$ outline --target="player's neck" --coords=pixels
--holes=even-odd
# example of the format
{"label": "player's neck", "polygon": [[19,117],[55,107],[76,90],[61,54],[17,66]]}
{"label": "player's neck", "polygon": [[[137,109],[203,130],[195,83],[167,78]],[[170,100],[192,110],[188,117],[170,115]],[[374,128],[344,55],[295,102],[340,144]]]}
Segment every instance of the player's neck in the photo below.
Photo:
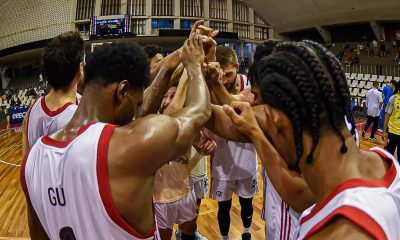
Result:
{"label": "player's neck", "polygon": [[45,100],[47,107],[51,110],[56,110],[61,107],[68,103],[71,103],[76,104],[76,84],[68,89],[61,89],[57,90],[51,89],[49,93],[45,96]]}
{"label": "player's neck", "polygon": [[113,117],[111,113],[113,110],[108,108],[112,106],[112,98],[110,94],[107,89],[102,86],[92,84],[85,87],[82,97],[82,99],[75,114],[72,119],[68,127],[74,128],[78,128],[87,124],[93,121],[98,122],[113,123]]}
{"label": "player's neck", "polygon": [[347,134],[346,139],[346,144],[348,151],[344,154],[340,152],[342,144],[337,135],[330,131],[329,133],[325,133],[320,137],[319,144],[314,154],[313,164],[308,164],[304,161],[301,165],[301,169],[303,170],[304,177],[313,193],[317,203],[318,203],[328,195],[339,184],[347,180],[355,178],[362,178],[364,177],[360,170],[360,166],[365,157],[358,148],[354,140],[350,134]]}

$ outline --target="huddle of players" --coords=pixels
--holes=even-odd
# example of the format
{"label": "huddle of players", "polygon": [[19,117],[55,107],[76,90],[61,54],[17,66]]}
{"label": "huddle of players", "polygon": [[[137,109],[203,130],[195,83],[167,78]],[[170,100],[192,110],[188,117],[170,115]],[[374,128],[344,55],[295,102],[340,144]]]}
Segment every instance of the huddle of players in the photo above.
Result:
{"label": "huddle of players", "polygon": [[[32,239],[89,239],[95,237],[105,239],[159,239],[153,208],[162,238],[171,237],[173,223],[181,224],[180,239],[196,239],[195,219],[197,207],[193,191],[196,187],[188,188],[188,174],[201,158],[197,153],[184,157],[193,145],[200,154],[206,155],[213,152],[211,196],[219,202],[218,218],[222,238],[228,239],[232,191],[239,195],[244,229],[242,239],[250,239],[249,229],[252,215],[252,198],[257,189],[255,147],[264,167],[266,239],[371,239],[399,239],[399,209],[400,191],[397,161],[382,149],[374,148],[367,152],[359,150],[351,134],[355,131],[354,120],[349,107],[350,96],[344,74],[337,59],[320,45],[309,41],[297,42],[267,43],[256,50],[255,61],[247,79],[234,72],[237,62],[218,58],[218,51],[213,40],[216,32],[202,26],[198,22],[182,48],[166,57],[147,62],[143,50],[135,44],[114,43],[96,48],[87,58],[83,74],[83,43],[72,35],[54,40],[45,51],[43,62],[47,72],[46,62],[56,75],[47,74],[53,89],[45,98],[38,99],[31,108],[24,126],[24,149],[32,148],[23,163],[21,181],[27,198],[30,231]],[[83,98],[69,122],[61,122],[67,117],[59,117],[77,100],[72,91],[85,75]],[[73,62],[76,70],[68,82],[62,77],[67,69],[52,64],[65,64]],[[172,100],[167,99],[170,90],[177,78],[181,79]],[[51,59],[51,54],[55,54],[60,51],[72,58]],[[252,82],[251,93],[244,88],[248,82]],[[49,117],[35,120],[35,114]],[[349,132],[344,119],[348,120],[350,127]],[[219,136],[212,136],[204,127]],[[149,189],[155,189],[154,197]]]}

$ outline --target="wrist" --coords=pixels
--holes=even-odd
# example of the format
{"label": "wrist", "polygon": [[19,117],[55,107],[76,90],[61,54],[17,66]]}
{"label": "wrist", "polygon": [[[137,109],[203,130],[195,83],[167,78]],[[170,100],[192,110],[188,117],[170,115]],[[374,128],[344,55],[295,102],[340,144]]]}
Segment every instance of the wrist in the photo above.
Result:
{"label": "wrist", "polygon": [[188,64],[184,64],[187,71],[190,72],[201,72],[201,63],[192,63]]}
{"label": "wrist", "polygon": [[262,138],[265,137],[264,134],[258,125],[256,126],[251,126],[253,127],[249,130],[248,135],[253,142]]}

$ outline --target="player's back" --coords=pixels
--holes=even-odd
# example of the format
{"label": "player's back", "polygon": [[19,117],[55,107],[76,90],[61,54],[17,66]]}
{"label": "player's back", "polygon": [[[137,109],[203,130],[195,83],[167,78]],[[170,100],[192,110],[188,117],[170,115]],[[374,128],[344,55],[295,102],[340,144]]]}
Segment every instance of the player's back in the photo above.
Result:
{"label": "player's back", "polygon": [[156,234],[156,225],[147,235],[140,235],[124,221],[114,206],[109,185],[107,156],[109,141],[115,127],[104,123],[96,123],[84,126],[78,132],[78,136],[71,141],[63,142],[55,140],[47,136],[41,137],[31,150],[23,164],[21,173],[24,187],[32,205],[35,210],[42,225],[50,239],[59,239],[62,234],[69,234],[73,233],[76,239],[154,239]]}
{"label": "player's back", "polygon": [[71,119],[77,109],[77,105],[69,102],[65,104],[61,107],[53,111],[48,108],[45,101],[45,97],[41,97],[35,101],[28,113],[26,129],[26,134],[28,142],[29,148],[31,148],[41,136],[53,133],[64,127]]}
{"label": "player's back", "polygon": [[400,168],[398,162],[391,155],[381,148],[375,147],[369,150],[378,154],[389,163],[389,167],[385,175],[380,180],[356,179],[351,179],[344,182],[337,186],[319,205],[315,205],[304,211],[300,220],[300,230],[299,239],[306,239],[323,228],[334,218],[338,216],[343,217],[357,225],[360,228],[376,239],[400,239],[400,175],[399,177]]}

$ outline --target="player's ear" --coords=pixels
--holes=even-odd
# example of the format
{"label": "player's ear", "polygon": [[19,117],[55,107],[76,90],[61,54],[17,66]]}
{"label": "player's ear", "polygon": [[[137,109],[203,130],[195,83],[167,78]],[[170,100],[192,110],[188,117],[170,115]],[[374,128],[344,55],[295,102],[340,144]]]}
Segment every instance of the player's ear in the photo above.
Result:
{"label": "player's ear", "polygon": [[118,86],[116,90],[117,101],[122,102],[127,94],[129,87],[129,82],[126,80],[122,80],[124,81],[119,82]]}

